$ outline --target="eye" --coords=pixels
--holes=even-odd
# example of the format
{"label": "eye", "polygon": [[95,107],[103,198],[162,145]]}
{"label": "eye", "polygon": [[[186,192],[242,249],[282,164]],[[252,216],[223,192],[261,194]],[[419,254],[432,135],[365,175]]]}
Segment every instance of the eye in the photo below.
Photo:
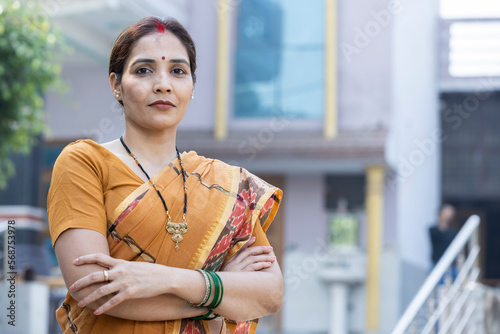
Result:
{"label": "eye", "polygon": [[180,75],[186,74],[186,71],[184,69],[180,68],[176,68],[171,71],[175,74]]}
{"label": "eye", "polygon": [[147,74],[148,72],[152,72],[147,68],[142,67],[142,68],[137,69],[136,72],[136,73],[141,75],[142,74]]}

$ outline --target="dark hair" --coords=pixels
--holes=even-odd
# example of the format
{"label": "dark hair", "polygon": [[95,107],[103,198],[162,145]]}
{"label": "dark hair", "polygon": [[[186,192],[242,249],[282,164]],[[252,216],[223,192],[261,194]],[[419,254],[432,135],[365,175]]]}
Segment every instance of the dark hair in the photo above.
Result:
{"label": "dark hair", "polygon": [[195,72],[196,68],[196,51],[194,43],[191,37],[183,25],[179,23],[176,19],[172,18],[161,19],[156,17],[150,16],[141,19],[128,27],[120,33],[115,42],[111,51],[109,63],[109,74],[115,73],[118,81],[120,81],[124,70],[125,63],[129,56],[131,51],[140,38],[152,33],[169,31],[177,37],[186,48],[189,60],[192,79],[195,84],[196,78]]}

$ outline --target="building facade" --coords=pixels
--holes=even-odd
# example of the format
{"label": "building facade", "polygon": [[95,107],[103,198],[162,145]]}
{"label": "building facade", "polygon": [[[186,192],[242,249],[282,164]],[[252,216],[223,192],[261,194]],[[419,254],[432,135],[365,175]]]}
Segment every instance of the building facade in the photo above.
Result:
{"label": "building facade", "polygon": [[442,137],[438,101],[438,5],[435,1],[281,0],[146,1],[140,7],[135,1],[55,1],[49,12],[75,50],[64,62],[63,73],[70,91],[64,95],[49,93],[46,100],[51,134],[44,138],[40,206],[44,205],[44,194],[50,181],[51,165],[65,144],[80,138],[90,138],[101,143],[118,138],[124,130],[122,110],[113,97],[108,82],[107,58],[114,39],[122,29],[142,16],[152,15],[177,17],[191,33],[197,46],[198,64],[195,96],[179,129],[178,145],[181,150],[194,150],[202,155],[244,167],[281,188],[284,195],[279,213],[268,234],[281,264],[285,280],[285,302],[281,312],[262,320],[261,332],[322,333],[328,332],[333,304],[323,272],[330,267],[342,268],[358,262],[360,276],[347,282],[347,325],[350,333],[389,333],[430,270],[430,252],[427,228],[435,219],[441,199],[441,151]]}

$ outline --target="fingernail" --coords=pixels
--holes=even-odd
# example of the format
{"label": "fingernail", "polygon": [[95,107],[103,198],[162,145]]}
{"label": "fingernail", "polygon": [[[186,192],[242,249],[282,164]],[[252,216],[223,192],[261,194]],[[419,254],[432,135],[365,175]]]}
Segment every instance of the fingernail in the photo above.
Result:
{"label": "fingernail", "polygon": [[251,240],[254,241],[256,240],[256,237],[252,237]]}
{"label": "fingernail", "polygon": [[76,264],[80,261],[79,260],[78,258],[74,260],[73,263]]}
{"label": "fingernail", "polygon": [[97,310],[93,313],[96,315],[100,315],[101,313],[101,311],[99,310]]}
{"label": "fingernail", "polygon": [[83,301],[79,301],[78,304],[79,307],[83,307],[84,305]]}
{"label": "fingernail", "polygon": [[74,291],[75,288],[74,285],[71,285],[69,289],[70,291]]}

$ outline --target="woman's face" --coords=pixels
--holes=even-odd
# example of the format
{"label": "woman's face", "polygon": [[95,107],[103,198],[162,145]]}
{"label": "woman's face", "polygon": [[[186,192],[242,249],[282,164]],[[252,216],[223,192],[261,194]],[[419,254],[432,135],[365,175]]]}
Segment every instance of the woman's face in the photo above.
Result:
{"label": "woman's face", "polygon": [[170,32],[148,34],[139,40],[133,48],[125,64],[121,82],[117,81],[113,72],[110,76],[110,80],[114,95],[118,94],[123,103],[127,126],[134,126],[137,130],[158,131],[175,128],[184,116],[193,93],[194,86],[190,70],[189,59],[185,47],[177,37]]}

